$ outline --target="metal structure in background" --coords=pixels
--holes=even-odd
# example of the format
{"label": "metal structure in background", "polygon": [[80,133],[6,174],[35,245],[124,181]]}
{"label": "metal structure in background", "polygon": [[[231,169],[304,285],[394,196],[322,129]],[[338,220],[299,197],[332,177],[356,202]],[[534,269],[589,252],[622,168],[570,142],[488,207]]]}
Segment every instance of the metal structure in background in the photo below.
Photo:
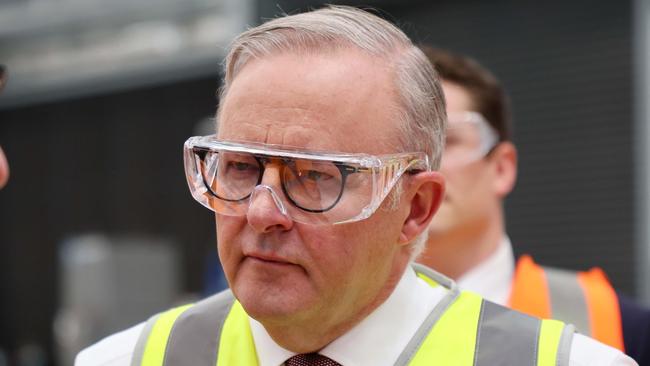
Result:
{"label": "metal structure in background", "polygon": [[96,94],[129,88],[214,74],[227,43],[253,19],[253,5],[251,1],[241,0],[63,0],[54,2],[45,0],[28,0],[0,4],[0,61],[8,66],[12,77],[0,102],[1,108]]}
{"label": "metal structure in background", "polygon": [[650,145],[650,107],[648,103],[650,97],[650,2],[643,0],[635,0],[634,5],[634,30],[633,34],[634,40],[634,49],[633,60],[634,68],[635,116],[634,151],[636,160],[635,169],[636,174],[635,181],[635,193],[637,197],[635,211],[635,232],[637,248],[637,290],[639,299],[650,306],[650,244]]}
{"label": "metal structure in background", "polygon": [[181,295],[181,286],[183,275],[178,262],[178,243],[156,238],[138,237],[111,238],[100,234],[76,236],[65,241],[59,252],[59,259],[61,271],[60,284],[60,305],[54,322],[55,350],[59,365],[72,365],[78,352],[107,335],[133,325],[183,299]]}

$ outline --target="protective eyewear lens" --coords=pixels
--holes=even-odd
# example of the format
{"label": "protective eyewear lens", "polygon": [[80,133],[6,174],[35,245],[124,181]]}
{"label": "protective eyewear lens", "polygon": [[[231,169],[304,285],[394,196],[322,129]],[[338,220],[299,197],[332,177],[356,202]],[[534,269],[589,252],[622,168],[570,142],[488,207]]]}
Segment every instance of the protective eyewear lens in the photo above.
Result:
{"label": "protective eyewear lens", "polygon": [[231,202],[238,202],[249,198],[257,185],[261,183],[267,164],[276,164],[280,166],[280,172],[282,191],[291,202],[297,207],[310,212],[324,212],[332,209],[341,198],[347,175],[358,171],[352,167],[331,162],[314,161],[303,159],[274,159],[259,157],[244,153],[220,152],[201,149],[197,149],[198,154],[203,155],[201,160],[203,181],[210,192],[217,198]]}
{"label": "protective eyewear lens", "polygon": [[[428,163],[425,154],[400,154],[392,156],[376,157],[367,155],[341,154],[320,155],[316,153],[281,150],[266,146],[239,144],[217,141],[213,136],[190,138],[185,145],[185,158],[186,174],[192,195],[203,205],[220,214],[240,216],[245,215],[258,187],[262,186],[269,192],[280,209],[296,221],[313,224],[333,224],[360,220],[369,217],[377,208],[403,173],[412,168],[428,170]],[[279,187],[274,188],[261,184],[266,172],[272,167],[279,180]]]}

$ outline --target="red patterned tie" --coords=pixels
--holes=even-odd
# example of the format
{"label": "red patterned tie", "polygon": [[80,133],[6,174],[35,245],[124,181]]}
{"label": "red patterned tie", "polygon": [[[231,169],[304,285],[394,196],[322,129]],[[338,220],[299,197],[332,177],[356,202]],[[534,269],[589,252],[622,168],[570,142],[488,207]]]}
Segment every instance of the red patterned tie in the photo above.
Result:
{"label": "red patterned tie", "polygon": [[299,354],[294,356],[290,358],[285,362],[285,366],[342,366],[334,360],[316,353],[310,353],[308,354]]}

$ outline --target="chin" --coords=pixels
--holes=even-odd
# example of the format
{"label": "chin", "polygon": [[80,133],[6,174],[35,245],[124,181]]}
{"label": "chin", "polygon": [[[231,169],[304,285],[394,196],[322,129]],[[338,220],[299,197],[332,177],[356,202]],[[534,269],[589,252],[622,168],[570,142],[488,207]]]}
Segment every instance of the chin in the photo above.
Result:
{"label": "chin", "polygon": [[270,293],[268,290],[264,289],[255,288],[255,286],[236,286],[232,289],[235,296],[249,315],[254,318],[259,320],[271,317],[275,317],[282,316],[286,311],[283,305],[283,299],[276,294],[278,293],[274,291]]}
{"label": "chin", "polygon": [[283,281],[273,282],[256,280],[248,278],[244,281],[237,281],[232,288],[233,293],[249,315],[261,322],[263,320],[280,320],[304,311],[310,306],[309,299],[314,297],[309,296],[310,291],[303,286],[299,285],[298,281],[294,281],[293,286],[289,285]]}
{"label": "chin", "polygon": [[293,299],[298,301],[293,301],[282,296],[265,296],[258,294],[251,297],[244,296],[238,299],[247,314],[261,323],[266,325],[282,323],[287,323],[290,321],[301,318],[301,314],[305,314],[309,312],[310,308],[309,304],[299,299]]}

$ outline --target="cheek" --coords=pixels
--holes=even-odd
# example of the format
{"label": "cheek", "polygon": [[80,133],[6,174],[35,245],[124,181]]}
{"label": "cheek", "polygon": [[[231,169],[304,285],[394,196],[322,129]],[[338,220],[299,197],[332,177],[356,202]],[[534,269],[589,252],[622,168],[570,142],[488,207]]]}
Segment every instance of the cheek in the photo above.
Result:
{"label": "cheek", "polygon": [[447,192],[453,195],[461,194],[464,195],[469,194],[469,192],[475,189],[477,185],[481,184],[482,169],[474,164],[470,164],[465,166],[442,170],[441,171],[445,178]]}
{"label": "cheek", "polygon": [[325,271],[334,266],[343,266],[352,261],[355,256],[349,241],[350,235],[344,231],[334,230],[323,230],[321,227],[309,233],[303,231],[300,235],[300,242],[304,243],[309,252],[309,256]]}
{"label": "cheek", "polygon": [[404,247],[398,244],[401,225],[399,221],[404,222],[400,215],[392,213],[386,216],[393,218],[389,220],[378,220],[373,223],[369,223],[363,230],[364,234],[361,241],[356,243],[356,255],[357,261],[353,264],[354,268],[354,279],[358,286],[366,289],[368,296],[374,296],[383,285],[389,276],[394,273],[396,260],[404,255],[408,258],[407,252],[400,252]]}
{"label": "cheek", "polygon": [[217,230],[217,244],[219,257],[224,271],[229,280],[230,280],[236,270],[236,267],[242,257],[241,236],[242,229],[246,224],[245,217],[234,217],[215,215],[215,221]]}
{"label": "cheek", "polygon": [[395,219],[391,221],[387,221],[377,220],[386,213],[380,211],[365,222],[363,226],[358,227],[343,236],[346,238],[355,238],[354,241],[349,240],[345,241],[343,251],[348,265],[357,267],[374,266],[378,263],[386,261],[391,256],[389,252],[396,247],[399,234],[399,230],[397,222],[400,219]]}
{"label": "cheek", "polygon": [[350,281],[348,278],[350,272],[359,267],[360,255],[358,243],[355,238],[360,237],[359,233],[354,234],[345,229],[339,230],[343,227],[334,227],[333,230],[325,230],[321,227],[316,230],[304,231],[300,233],[300,240],[306,250],[306,255],[309,259],[306,268],[311,278],[319,287],[326,286],[331,283],[346,283]]}

